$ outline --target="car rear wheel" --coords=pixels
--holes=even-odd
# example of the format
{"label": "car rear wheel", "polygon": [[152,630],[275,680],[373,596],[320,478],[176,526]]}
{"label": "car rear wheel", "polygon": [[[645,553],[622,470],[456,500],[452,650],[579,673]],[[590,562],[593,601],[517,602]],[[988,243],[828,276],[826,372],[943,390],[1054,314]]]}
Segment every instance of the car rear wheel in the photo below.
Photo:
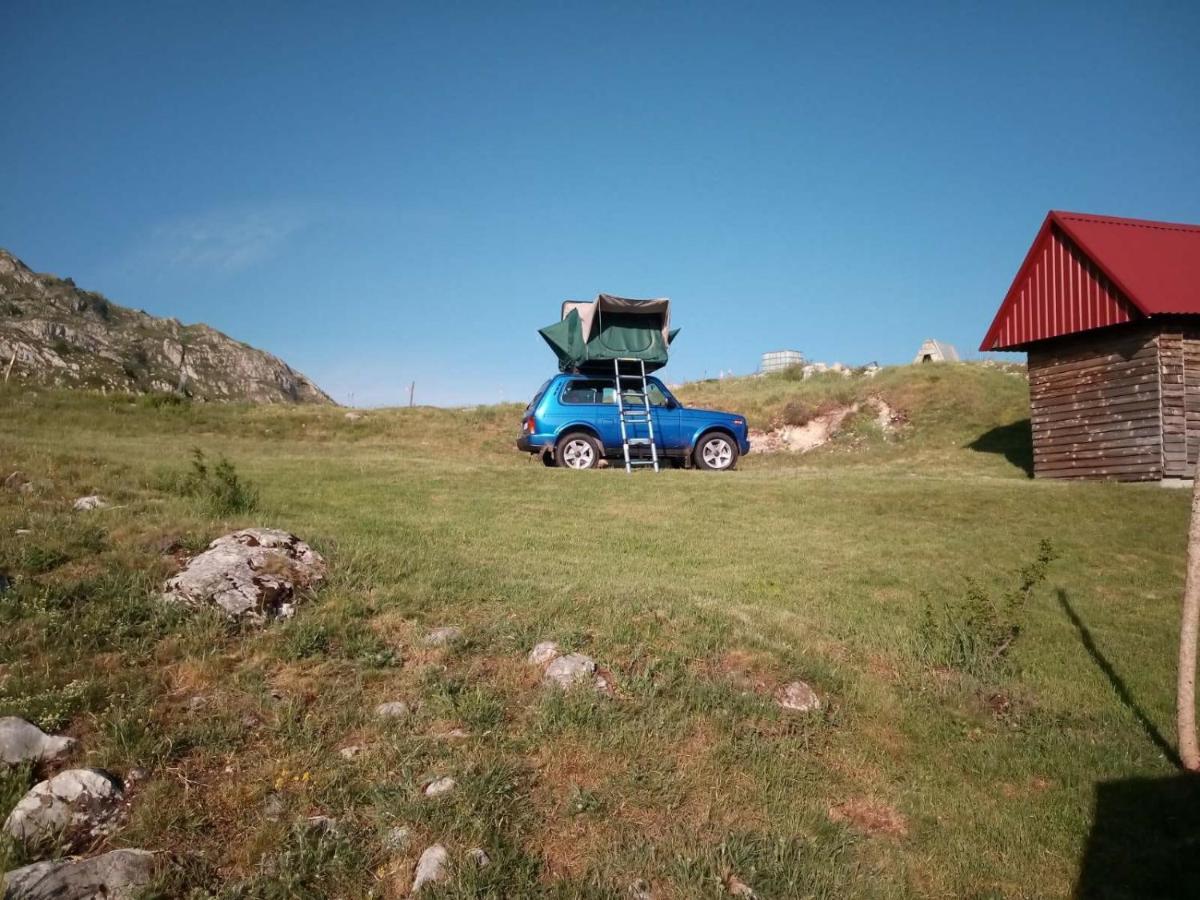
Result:
{"label": "car rear wheel", "polygon": [[557,446],[556,457],[559,465],[567,468],[579,470],[591,469],[597,467],[602,457],[601,445],[595,438],[588,434],[581,432],[574,432],[568,434],[561,439]]}
{"label": "car rear wheel", "polygon": [[698,443],[694,452],[694,459],[697,467],[712,471],[726,471],[735,468],[739,456],[739,452],[736,442],[726,434],[720,433],[711,433],[703,436]]}

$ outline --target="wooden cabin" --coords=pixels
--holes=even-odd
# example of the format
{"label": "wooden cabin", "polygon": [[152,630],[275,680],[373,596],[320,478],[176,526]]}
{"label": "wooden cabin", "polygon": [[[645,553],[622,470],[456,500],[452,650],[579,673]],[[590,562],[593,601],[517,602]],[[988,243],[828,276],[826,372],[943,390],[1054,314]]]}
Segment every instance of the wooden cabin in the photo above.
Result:
{"label": "wooden cabin", "polygon": [[1200,451],[1200,226],[1052,211],[1048,214],[979,349],[986,351],[1022,351],[1027,352],[1035,477],[1076,478],[1146,481],[1192,478]]}

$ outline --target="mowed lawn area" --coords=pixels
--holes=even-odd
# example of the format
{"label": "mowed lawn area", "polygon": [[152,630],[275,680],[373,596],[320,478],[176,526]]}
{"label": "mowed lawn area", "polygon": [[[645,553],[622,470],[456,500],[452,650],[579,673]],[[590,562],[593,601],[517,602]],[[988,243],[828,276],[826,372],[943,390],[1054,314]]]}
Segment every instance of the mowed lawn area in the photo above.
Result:
{"label": "mowed lawn area", "polygon": [[[978,365],[888,369],[876,378],[744,379],[685,386],[683,399],[746,412],[757,427],[859,397],[882,395],[904,419],[892,436],[865,420],[813,454],[746,458],[735,473],[548,470],[512,448],[521,408],[367,410],[357,422],[337,408],[229,408],[8,387],[0,393],[0,478],[18,469],[35,483],[32,493],[0,492],[0,569],[13,583],[0,598],[0,715],[18,714],[80,739],[71,763],[148,773],[133,790],[129,819],[106,844],[161,850],[170,862],[157,896],[405,897],[420,850],[439,841],[449,850],[453,878],[425,897],[625,897],[639,879],[654,898],[727,897],[745,883],[760,897],[1027,897],[1100,896],[1190,895],[1169,847],[1176,798],[1193,790],[1172,762],[1175,656],[1190,493],[1151,486],[1039,482],[1028,477],[1027,385],[1018,372]],[[331,577],[292,619],[255,630],[163,606],[155,594],[182,558],[234,526],[284,527],[327,557]],[[1005,663],[978,672],[939,657],[923,621],[967,597],[970,579],[994,598],[1012,590],[1046,538],[1056,550]],[[195,449],[229,460],[260,496],[253,512],[225,514],[177,488]],[[613,675],[613,696],[543,687],[525,655],[542,639],[591,655]],[[801,678],[825,701],[819,713],[787,713],[774,702],[774,689]],[[3,816],[37,776],[23,768],[0,776]],[[445,649],[424,646],[422,635],[445,624],[462,627],[465,639]],[[374,706],[398,698],[416,711],[393,725],[375,719]],[[421,785],[444,774],[459,781],[452,793],[428,800]],[[99,492],[112,508],[72,513],[72,499]],[[330,833],[303,825],[314,814],[338,820]],[[0,843],[0,865],[23,862],[17,847]],[[482,869],[466,857],[477,846],[492,860]],[[406,846],[388,837],[398,825],[410,829]]]}

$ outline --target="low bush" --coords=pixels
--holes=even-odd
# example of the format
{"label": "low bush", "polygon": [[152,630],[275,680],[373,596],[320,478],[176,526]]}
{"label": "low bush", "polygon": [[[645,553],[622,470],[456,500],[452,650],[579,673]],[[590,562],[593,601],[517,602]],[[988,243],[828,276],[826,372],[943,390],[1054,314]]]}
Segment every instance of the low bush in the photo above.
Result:
{"label": "low bush", "polygon": [[928,664],[951,667],[985,680],[1009,670],[1013,649],[1024,630],[1028,606],[1037,588],[1045,580],[1048,566],[1058,557],[1050,541],[1042,539],[1035,560],[1019,568],[1013,587],[996,597],[973,578],[967,576],[964,593],[943,606],[935,604],[926,593],[918,633],[920,655]]}
{"label": "low bush", "polygon": [[197,448],[192,451],[192,469],[183,475],[166,476],[162,486],[186,496],[197,498],[205,503],[214,514],[221,516],[250,513],[258,507],[258,490],[243,479],[237,472],[233,464],[226,457],[221,457],[214,465],[210,466],[203,452]]}

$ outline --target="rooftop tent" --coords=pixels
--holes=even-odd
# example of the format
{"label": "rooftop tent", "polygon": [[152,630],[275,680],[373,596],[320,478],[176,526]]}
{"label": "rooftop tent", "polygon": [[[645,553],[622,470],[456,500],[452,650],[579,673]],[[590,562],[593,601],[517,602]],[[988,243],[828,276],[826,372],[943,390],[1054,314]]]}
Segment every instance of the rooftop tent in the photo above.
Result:
{"label": "rooftop tent", "polygon": [[643,360],[648,372],[660,368],[667,363],[669,345],[679,331],[669,328],[669,299],[631,299],[599,294],[594,301],[564,301],[561,321],[538,331],[559,358],[560,371],[611,369],[611,360],[618,358]]}

